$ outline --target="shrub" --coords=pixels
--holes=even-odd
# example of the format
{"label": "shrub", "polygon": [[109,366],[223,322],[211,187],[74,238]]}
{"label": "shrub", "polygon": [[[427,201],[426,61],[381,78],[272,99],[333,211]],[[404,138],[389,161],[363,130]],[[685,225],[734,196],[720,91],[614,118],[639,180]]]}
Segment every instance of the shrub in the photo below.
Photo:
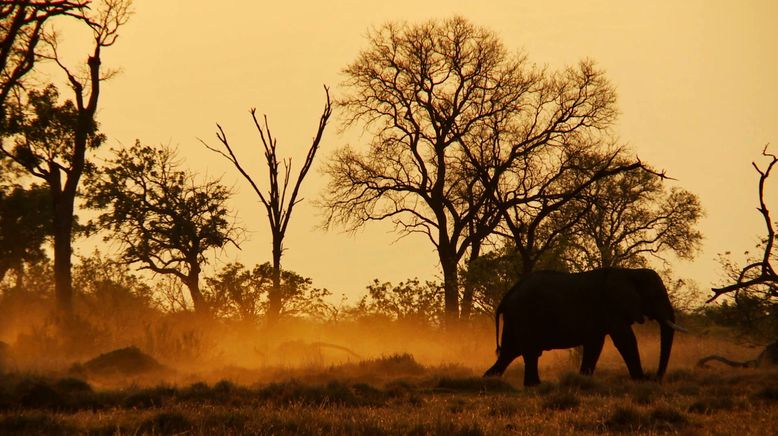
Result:
{"label": "shrub", "polygon": [[175,388],[163,386],[159,386],[157,387],[143,389],[133,392],[124,398],[123,406],[127,408],[146,408],[161,407],[166,401],[168,399],[178,394]]}
{"label": "shrub", "polygon": [[168,434],[177,434],[185,432],[192,428],[192,424],[188,418],[181,413],[173,412],[162,412],[148,419],[142,423],[139,429],[139,433]]}
{"label": "shrub", "polygon": [[367,388],[366,385],[361,384],[350,387],[342,382],[334,381],[324,385],[307,385],[294,381],[280,383],[273,383],[259,390],[257,395],[262,399],[282,405],[291,405],[298,404],[320,406],[338,405],[343,406],[370,406],[383,404],[388,396],[384,393],[374,388]]}
{"label": "shrub", "polygon": [[609,431],[636,431],[642,426],[644,419],[638,410],[633,407],[627,406],[622,406],[616,408],[607,418],[604,422]]}
{"label": "shrub", "polygon": [[550,396],[543,402],[543,406],[545,409],[556,410],[568,410],[576,408],[580,403],[580,401],[573,391],[562,391],[564,392],[559,392]]}
{"label": "shrub", "polygon": [[635,386],[632,391],[632,397],[633,401],[639,404],[645,405],[650,404],[654,401],[655,396],[659,389],[656,384],[642,383]]}
{"label": "shrub", "polygon": [[51,386],[43,380],[33,379],[24,379],[14,388],[14,394],[19,405],[25,408],[34,409],[59,409],[63,408],[64,402],[63,397]]}
{"label": "shrub", "polygon": [[710,414],[716,411],[723,410],[730,410],[734,408],[734,402],[730,397],[724,396],[714,396],[712,397],[707,397],[699,399],[689,406],[688,411],[690,412],[704,414]]}
{"label": "shrub", "polygon": [[591,391],[599,390],[600,386],[591,376],[582,375],[577,373],[567,373],[562,376],[559,383],[561,387],[570,388],[588,392]]}
{"label": "shrub", "polygon": [[769,386],[762,389],[755,394],[755,397],[758,399],[770,401],[778,401],[778,386]]}
{"label": "shrub", "polygon": [[36,435],[44,434],[49,435],[62,435],[69,434],[73,431],[69,427],[55,420],[51,416],[41,413],[34,414],[14,415],[7,416],[0,418],[0,434],[15,435],[25,434]]}
{"label": "shrub", "polygon": [[688,421],[687,417],[682,413],[676,410],[666,407],[660,407],[652,410],[649,415],[649,420],[652,427],[659,429],[663,429],[670,430],[687,425]]}
{"label": "shrub", "polygon": [[246,422],[250,419],[247,415],[237,412],[226,412],[209,415],[204,420],[203,425],[205,428],[205,433],[216,434],[233,433],[240,434],[244,433]]}
{"label": "shrub", "polygon": [[358,363],[360,370],[373,373],[381,373],[389,376],[408,375],[419,375],[425,372],[425,367],[418,363],[412,355],[407,353],[387,355],[376,359],[365,360]]}
{"label": "shrub", "polygon": [[457,378],[443,377],[437,382],[436,389],[472,392],[508,393],[516,392],[516,389],[504,380],[496,378],[470,377]]}

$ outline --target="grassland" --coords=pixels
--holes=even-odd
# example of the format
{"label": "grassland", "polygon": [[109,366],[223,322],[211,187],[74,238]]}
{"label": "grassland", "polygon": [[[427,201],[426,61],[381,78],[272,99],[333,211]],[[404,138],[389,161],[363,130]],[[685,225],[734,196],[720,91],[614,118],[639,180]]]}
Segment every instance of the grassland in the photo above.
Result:
{"label": "grassland", "polygon": [[544,384],[528,390],[520,386],[521,365],[516,363],[503,379],[482,379],[471,369],[456,365],[421,366],[410,354],[398,354],[375,359],[316,368],[282,368],[257,370],[255,376],[276,379],[249,384],[236,384],[230,381],[205,382],[199,381],[127,386],[97,387],[77,378],[11,373],[0,376],[0,434],[317,434],[418,434],[474,435],[489,434],[596,434],[614,432],[763,435],[774,434],[778,428],[778,370],[714,369],[704,370],[680,369],[670,372],[662,383],[629,381],[623,368],[603,368],[593,377],[584,377],[562,370],[549,373]]}
{"label": "grassland", "polygon": [[[188,340],[174,341],[177,335],[158,343],[182,345],[145,348],[159,364],[145,358],[115,362],[89,359],[125,343],[72,356],[50,352],[58,348],[40,339],[38,345],[18,340],[8,348],[4,372],[0,364],[0,434],[41,435],[238,434],[364,434],[467,435],[518,434],[592,434],[615,433],[770,435],[778,430],[778,369],[735,369],[713,363],[709,369],[696,368],[695,363],[706,354],[718,354],[745,361],[760,352],[729,332],[698,325],[686,325],[696,333],[676,336],[668,374],[662,382],[629,380],[624,363],[608,340],[593,378],[575,375],[574,355],[566,350],[544,353],[540,362],[541,385],[527,390],[522,386],[523,366],[519,358],[501,379],[484,379],[479,376],[494,360],[494,325],[472,326],[460,331],[443,332],[438,329],[371,322],[362,324],[290,325],[275,332],[251,331],[208,325],[202,336],[180,335]],[[649,324],[635,326],[644,367],[651,371],[658,361],[657,327]]]}

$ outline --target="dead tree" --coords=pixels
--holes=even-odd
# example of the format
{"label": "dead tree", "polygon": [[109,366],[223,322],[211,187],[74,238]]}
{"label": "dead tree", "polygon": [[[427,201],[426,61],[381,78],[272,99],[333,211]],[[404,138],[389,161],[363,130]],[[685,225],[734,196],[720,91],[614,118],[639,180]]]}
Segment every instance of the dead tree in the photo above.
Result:
{"label": "dead tree", "polygon": [[733,367],[752,368],[764,368],[774,366],[778,366],[778,340],[766,346],[764,350],[754,359],[746,361],[737,361],[718,355],[712,355],[704,357],[698,361],[697,366],[701,368],[708,368],[707,363],[711,361],[717,361]]}
{"label": "dead tree", "polygon": [[768,299],[778,298],[778,275],[771,264],[772,252],[775,240],[775,232],[769,210],[764,200],[765,184],[771,171],[778,161],[778,156],[767,152],[767,145],[762,152],[763,156],[770,158],[770,162],[763,171],[754,161],[752,165],[760,175],[758,184],[759,202],[758,210],[762,216],[766,227],[767,234],[764,240],[764,250],[761,258],[743,267],[734,283],[718,288],[712,288],[714,294],[706,303],[710,303],[722,295],[732,293],[737,295],[738,291],[761,286],[766,288],[766,295]]}
{"label": "dead tree", "polygon": [[329,88],[325,86],[326,102],[320,118],[316,133],[309,148],[308,153],[290,192],[291,172],[291,158],[279,161],[277,153],[277,141],[270,131],[267,116],[263,116],[263,124],[257,119],[255,107],[250,111],[254,124],[259,134],[264,150],[264,154],[268,170],[269,190],[265,194],[240,163],[229,142],[222,126],[217,123],[217,139],[226,147],[227,153],[203,143],[209,149],[221,155],[231,162],[240,173],[249,183],[266,210],[272,237],[273,285],[268,297],[268,308],[267,313],[268,321],[273,322],[280,315],[283,305],[283,297],[281,287],[281,258],[284,250],[283,242],[294,207],[303,199],[298,198],[300,186],[311,167],[332,110]]}

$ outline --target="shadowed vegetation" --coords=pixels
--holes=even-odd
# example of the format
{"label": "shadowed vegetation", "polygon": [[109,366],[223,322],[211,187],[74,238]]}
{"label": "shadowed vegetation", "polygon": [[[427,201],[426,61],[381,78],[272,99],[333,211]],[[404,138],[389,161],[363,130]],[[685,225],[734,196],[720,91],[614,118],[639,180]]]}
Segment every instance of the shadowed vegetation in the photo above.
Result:
{"label": "shadowed vegetation", "polygon": [[[483,379],[464,368],[425,366],[406,353],[333,366],[327,369],[299,368],[293,377],[267,383],[237,384],[225,379],[214,383],[167,384],[145,387],[98,388],[81,379],[12,374],[0,377],[0,432],[16,434],[180,434],[498,434],[507,432],[552,433],[650,432],[655,433],[695,432],[728,434],[746,432],[768,434],[778,422],[776,397],[778,374],[773,370],[731,370],[714,377],[702,370],[680,371],[661,384],[652,382],[632,383],[625,373],[607,371],[597,380],[570,373],[559,374],[559,379],[528,390],[520,387],[519,380]],[[698,388],[696,393],[684,392],[690,384]],[[387,370],[394,370],[394,375],[382,374]]]}

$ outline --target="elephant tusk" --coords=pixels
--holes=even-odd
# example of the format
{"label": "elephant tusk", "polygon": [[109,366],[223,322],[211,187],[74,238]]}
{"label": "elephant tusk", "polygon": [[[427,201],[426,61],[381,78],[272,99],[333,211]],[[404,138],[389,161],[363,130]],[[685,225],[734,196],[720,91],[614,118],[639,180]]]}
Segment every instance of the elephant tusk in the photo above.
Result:
{"label": "elephant tusk", "polygon": [[666,320],[663,320],[665,324],[673,329],[684,333],[688,333],[689,332],[687,329],[680,326],[676,324],[671,321],[664,319]]}

